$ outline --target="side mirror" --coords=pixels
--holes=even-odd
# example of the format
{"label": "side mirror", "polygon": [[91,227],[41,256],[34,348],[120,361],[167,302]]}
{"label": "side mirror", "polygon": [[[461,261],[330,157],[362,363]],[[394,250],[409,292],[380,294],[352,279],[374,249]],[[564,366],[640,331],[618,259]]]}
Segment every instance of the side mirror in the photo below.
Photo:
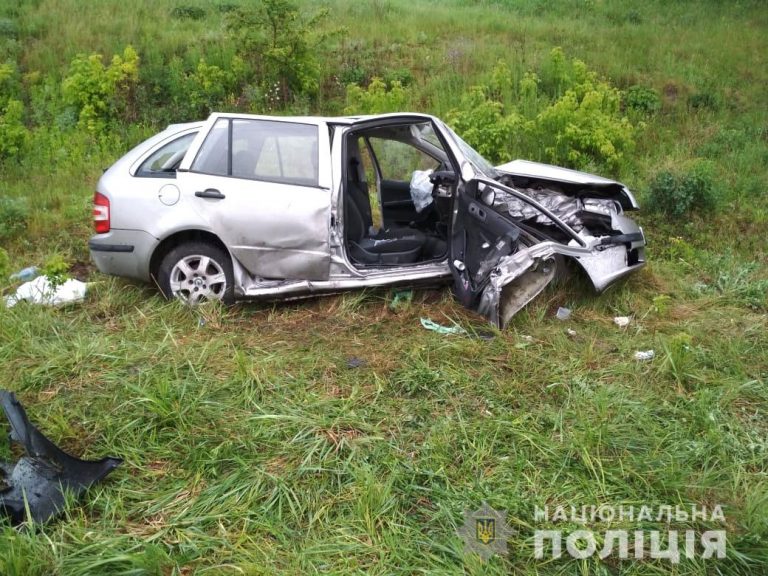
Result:
{"label": "side mirror", "polygon": [[492,207],[495,201],[495,190],[488,186],[481,185],[478,196],[480,201],[485,205],[489,207]]}

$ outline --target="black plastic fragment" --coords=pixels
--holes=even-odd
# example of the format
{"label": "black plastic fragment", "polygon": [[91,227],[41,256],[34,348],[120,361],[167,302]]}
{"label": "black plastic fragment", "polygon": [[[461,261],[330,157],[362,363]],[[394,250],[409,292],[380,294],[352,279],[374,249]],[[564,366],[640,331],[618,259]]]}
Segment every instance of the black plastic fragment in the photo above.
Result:
{"label": "black plastic fragment", "polygon": [[104,478],[122,462],[120,458],[105,457],[98,461],[85,461],[66,454],[29,422],[24,409],[13,393],[0,389],[0,403],[10,424],[9,440],[21,444],[27,453],[14,464],[0,461],[0,513],[8,516],[14,525],[27,520],[26,506],[34,522],[45,522],[62,510],[65,500],[65,491],[79,496],[89,487]]}

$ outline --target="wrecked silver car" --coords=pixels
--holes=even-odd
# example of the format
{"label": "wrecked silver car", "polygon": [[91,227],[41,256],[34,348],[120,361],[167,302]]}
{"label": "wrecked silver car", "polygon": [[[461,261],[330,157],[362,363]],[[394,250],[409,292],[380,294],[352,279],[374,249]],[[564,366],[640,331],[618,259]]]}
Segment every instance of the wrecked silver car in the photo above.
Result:
{"label": "wrecked silver car", "polygon": [[206,300],[285,299],[364,287],[420,284],[453,279],[455,294],[464,305],[477,311],[501,327],[552,280],[565,259],[572,259],[585,270],[598,292],[644,264],[644,232],[625,213],[639,207],[625,185],[590,174],[519,160],[494,168],[438,118],[418,113],[336,118],[278,117],[215,113],[206,122],[174,125],[133,149],[102,175],[94,199],[95,234],[89,242],[92,257],[101,272],[156,282],[163,294],[194,304]]}

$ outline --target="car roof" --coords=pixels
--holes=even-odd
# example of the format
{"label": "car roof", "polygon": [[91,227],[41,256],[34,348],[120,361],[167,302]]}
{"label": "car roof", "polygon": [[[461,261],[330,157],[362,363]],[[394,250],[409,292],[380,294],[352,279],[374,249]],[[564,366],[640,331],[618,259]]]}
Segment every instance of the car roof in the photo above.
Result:
{"label": "car roof", "polygon": [[324,123],[340,125],[352,125],[378,119],[384,119],[402,117],[406,116],[414,118],[432,119],[431,115],[420,113],[407,112],[367,115],[337,116],[283,116],[217,112],[213,112],[209,117],[209,120],[215,117],[230,117],[235,116],[239,118],[289,122],[308,123]]}

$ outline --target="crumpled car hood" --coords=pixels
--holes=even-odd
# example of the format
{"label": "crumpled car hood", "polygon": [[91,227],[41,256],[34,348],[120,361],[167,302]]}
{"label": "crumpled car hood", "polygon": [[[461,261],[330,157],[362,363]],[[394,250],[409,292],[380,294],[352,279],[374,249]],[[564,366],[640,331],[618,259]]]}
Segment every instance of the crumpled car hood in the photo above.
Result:
{"label": "crumpled car hood", "polygon": [[532,161],[518,159],[496,167],[498,170],[512,174],[517,175],[576,184],[591,185],[618,185],[623,186],[623,184],[603,177],[588,173]]}

